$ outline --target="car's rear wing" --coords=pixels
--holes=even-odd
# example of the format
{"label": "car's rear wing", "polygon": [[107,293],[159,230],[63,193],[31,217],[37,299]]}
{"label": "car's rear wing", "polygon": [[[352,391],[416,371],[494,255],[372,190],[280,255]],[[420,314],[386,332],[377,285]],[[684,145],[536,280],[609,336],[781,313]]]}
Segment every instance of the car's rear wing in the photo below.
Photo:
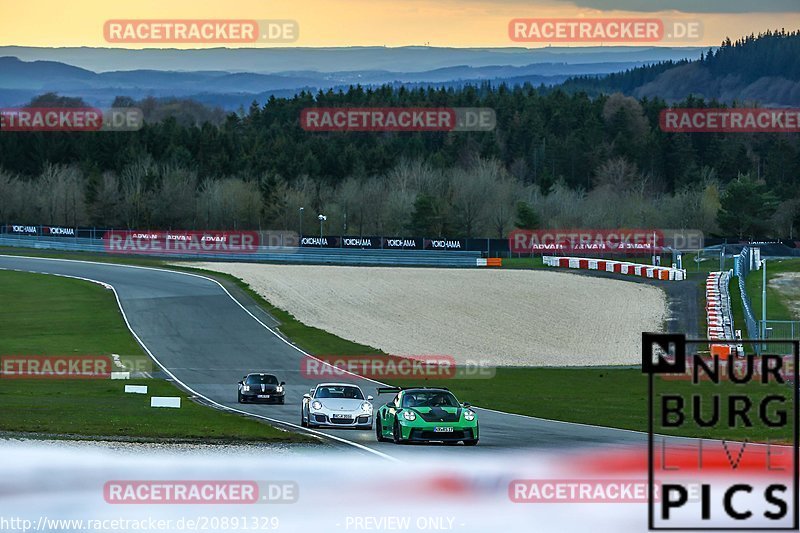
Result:
{"label": "car's rear wing", "polygon": [[420,389],[424,389],[441,390],[450,391],[445,387],[437,387],[414,386],[410,387],[387,387],[377,388],[377,394],[392,393],[397,393],[404,390]]}

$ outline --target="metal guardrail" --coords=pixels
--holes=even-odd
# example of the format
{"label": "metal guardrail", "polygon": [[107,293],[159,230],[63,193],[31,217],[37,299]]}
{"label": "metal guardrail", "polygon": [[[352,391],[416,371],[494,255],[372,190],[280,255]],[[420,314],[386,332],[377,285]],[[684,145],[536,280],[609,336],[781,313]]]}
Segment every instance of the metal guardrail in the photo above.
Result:
{"label": "metal guardrail", "polygon": [[718,283],[718,287],[720,295],[720,299],[723,316],[724,339],[731,339],[735,338],[735,328],[733,319],[732,308],[730,302],[729,285],[731,274],[728,270],[724,272],[720,272]]}
{"label": "metal guardrail", "polygon": [[[751,272],[750,266],[751,260],[751,252],[749,247],[746,245],[736,257],[736,273],[738,277],[738,283],[744,310],[744,316],[749,339],[761,339],[759,326],[752,309],[751,301],[747,293],[745,283],[747,275]],[[760,353],[760,345],[756,344],[756,351]]]}
{"label": "metal guardrail", "polygon": [[[404,266],[476,267],[480,252],[415,250],[390,250],[284,247],[260,247],[255,253],[220,254],[178,254],[174,253],[160,254],[150,253],[146,256],[182,260],[256,262],[308,264],[367,265]],[[0,237],[0,246],[62,251],[103,253],[112,256],[122,255],[108,253],[104,244],[96,239],[68,237],[15,236],[3,233]]]}

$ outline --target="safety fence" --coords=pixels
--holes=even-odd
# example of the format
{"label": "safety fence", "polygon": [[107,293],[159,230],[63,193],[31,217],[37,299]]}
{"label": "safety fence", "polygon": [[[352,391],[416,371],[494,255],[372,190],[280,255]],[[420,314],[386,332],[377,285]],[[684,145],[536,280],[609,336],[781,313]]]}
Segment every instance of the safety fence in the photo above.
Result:
{"label": "safety fence", "polygon": [[576,269],[595,270],[662,280],[685,280],[687,270],[667,267],[654,266],[628,262],[612,260],[566,257],[546,256],[542,258],[545,265],[557,267]]}
{"label": "safety fence", "polygon": [[[747,275],[751,272],[753,265],[752,249],[748,246],[744,246],[739,254],[735,258],[735,266],[734,271],[738,279],[738,284],[741,297],[743,304],[743,312],[748,339],[760,339],[761,337],[757,321],[754,314],[750,298],[746,290],[746,281]],[[760,352],[760,346],[756,344],[756,351]]]}
{"label": "safety fence", "polygon": [[[763,340],[795,340],[800,339],[800,322],[787,320],[761,320],[759,323],[761,330]],[[789,343],[785,344],[777,343],[770,346],[770,349],[778,353],[792,353],[794,347]]]}
{"label": "safety fence", "polygon": [[[386,251],[402,251],[411,250],[445,252],[456,252],[461,251],[478,252],[481,256],[490,257],[510,256],[508,239],[431,237],[363,236],[308,234],[301,235],[294,231],[278,230],[263,230],[253,231],[231,230],[226,233],[247,233],[260,235],[262,244],[281,247],[313,248],[330,250],[347,249]],[[179,230],[121,229],[86,227],[75,227],[44,225],[0,224],[0,236],[41,237],[69,239],[89,239],[101,242],[113,234],[150,234],[177,235],[202,232],[195,230]],[[224,233],[221,231],[209,231],[209,233]]]}
{"label": "safety fence", "polygon": [[800,339],[800,321],[780,320],[764,320],[759,321],[763,338],[766,339]]}
{"label": "safety fence", "polygon": [[[480,252],[458,251],[410,250],[383,250],[332,248],[310,248],[279,246],[259,246],[247,253],[181,253],[174,250],[167,252],[152,249],[136,255],[183,260],[288,263],[297,264],[319,264],[393,266],[466,267],[500,266],[496,260],[483,259]],[[60,251],[101,253],[111,255],[106,244],[102,239],[49,237],[0,234],[0,246]]]}

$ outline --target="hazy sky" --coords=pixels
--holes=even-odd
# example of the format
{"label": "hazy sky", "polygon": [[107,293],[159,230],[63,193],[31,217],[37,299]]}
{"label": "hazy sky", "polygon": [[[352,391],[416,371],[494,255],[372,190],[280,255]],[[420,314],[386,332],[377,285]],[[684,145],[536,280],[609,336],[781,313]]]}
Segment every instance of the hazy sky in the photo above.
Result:
{"label": "hazy sky", "polygon": [[[300,39],[289,46],[356,46],[383,45],[390,46],[421,45],[463,47],[489,47],[524,46],[509,40],[508,23],[511,18],[542,17],[661,17],[671,19],[703,21],[703,39],[698,42],[677,43],[689,45],[716,45],[728,35],[732,38],[773,28],[800,29],[800,0],[438,0],[0,0],[0,45],[49,46],[122,46],[106,43],[103,36],[103,23],[109,19],[293,19],[299,23]],[[195,48],[199,45],[157,45],[159,46]],[[139,44],[127,46],[136,49],[148,46]],[[531,47],[545,44],[524,44]]]}

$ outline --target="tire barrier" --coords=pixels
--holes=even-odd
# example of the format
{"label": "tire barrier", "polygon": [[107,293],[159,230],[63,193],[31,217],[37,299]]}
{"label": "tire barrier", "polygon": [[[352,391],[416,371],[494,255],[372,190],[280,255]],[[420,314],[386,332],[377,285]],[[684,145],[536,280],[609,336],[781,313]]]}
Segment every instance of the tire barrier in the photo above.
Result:
{"label": "tire barrier", "polygon": [[476,265],[479,267],[502,267],[502,258],[476,258]]}
{"label": "tire barrier", "polygon": [[579,258],[571,257],[543,256],[544,265],[565,268],[603,271],[662,280],[673,280],[678,281],[686,279],[686,270],[667,267],[654,266],[614,260]]}
{"label": "tire barrier", "polygon": [[729,340],[738,338],[734,327],[728,286],[732,275],[731,271],[724,272],[712,272],[707,275],[705,290],[707,325],[707,337],[710,341],[709,348],[711,354],[727,358],[732,354],[743,356],[743,345],[719,344],[712,343],[716,340]]}

